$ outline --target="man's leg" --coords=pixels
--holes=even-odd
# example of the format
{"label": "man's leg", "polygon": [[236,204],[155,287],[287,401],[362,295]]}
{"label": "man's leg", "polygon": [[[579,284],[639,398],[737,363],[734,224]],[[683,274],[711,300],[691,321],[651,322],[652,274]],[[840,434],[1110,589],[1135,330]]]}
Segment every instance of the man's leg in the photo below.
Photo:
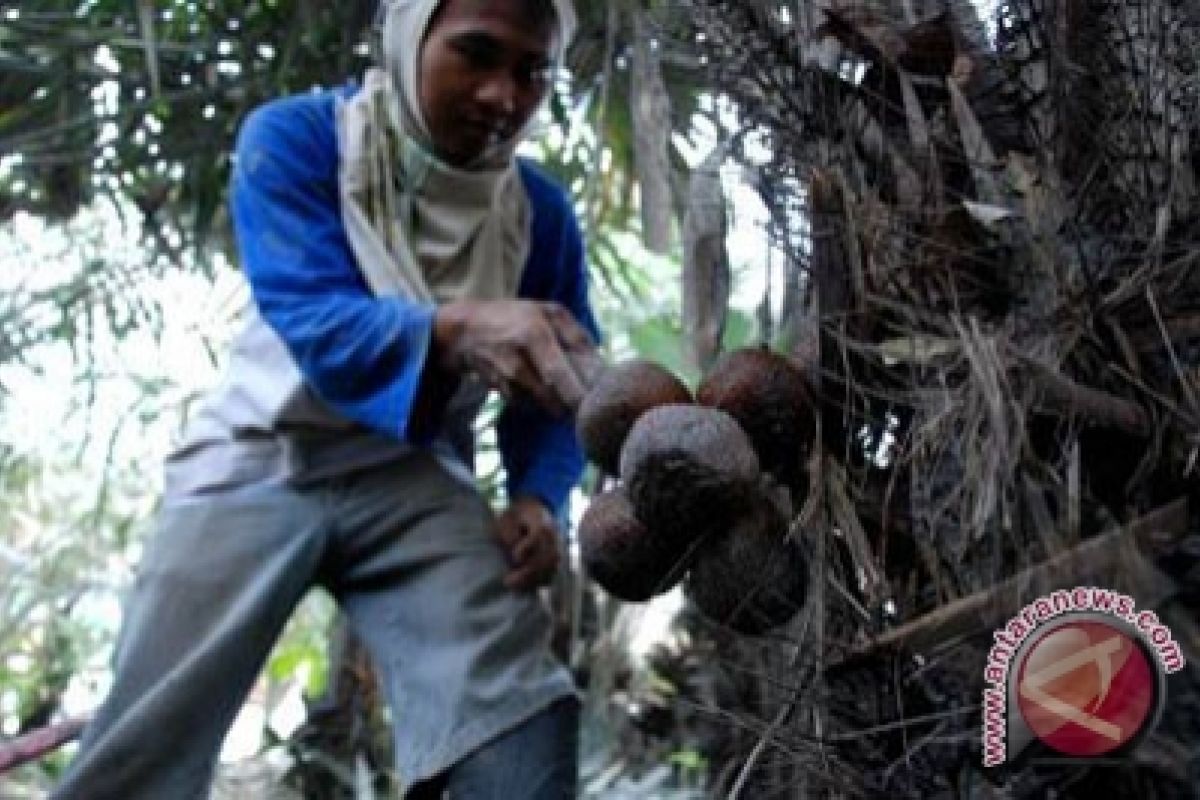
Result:
{"label": "man's leg", "polygon": [[325,547],[324,512],[321,499],[283,489],[253,490],[163,508],[157,532],[143,559],[123,623],[112,690],[85,733],[78,758],[52,797],[67,800],[188,800],[206,796],[220,744],[285,621],[316,576]]}
{"label": "man's leg", "polygon": [[[494,760],[487,756],[489,744],[510,753],[511,743],[524,738],[531,754],[539,743],[540,752],[525,774],[527,785],[551,778],[569,773],[569,791],[557,794],[508,794],[504,799],[573,797],[575,747],[574,687],[568,672],[549,653],[550,619],[537,594],[511,592],[502,583],[508,564],[494,534],[494,518],[479,493],[448,475],[431,457],[421,456],[349,486],[339,506],[335,562],[341,564],[337,585],[331,587],[370,650],[388,694],[396,724],[397,765],[405,784],[425,781],[478,757],[477,766],[462,773],[481,775]],[[566,699],[566,711],[544,712]]]}
{"label": "man's leg", "polygon": [[574,698],[567,698],[557,702],[473,752],[437,779],[415,787],[408,795],[408,800],[439,800],[444,796],[452,800],[570,800],[577,796],[579,704]]}

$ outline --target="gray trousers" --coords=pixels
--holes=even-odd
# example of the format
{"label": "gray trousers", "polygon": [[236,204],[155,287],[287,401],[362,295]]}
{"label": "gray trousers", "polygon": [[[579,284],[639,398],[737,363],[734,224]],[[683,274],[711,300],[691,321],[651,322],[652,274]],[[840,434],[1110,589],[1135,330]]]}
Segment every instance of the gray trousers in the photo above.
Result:
{"label": "gray trousers", "polygon": [[[434,458],[418,453],[401,462],[307,491],[285,486],[256,487],[165,505],[138,573],[118,645],[114,687],[81,741],[79,755],[53,797],[63,800],[187,800],[206,797],[221,742],[292,610],[312,586],[322,584],[335,596],[371,652],[396,720],[397,769],[408,785],[435,777],[558,701],[576,695],[570,676],[549,654],[550,616],[536,595],[511,593],[501,582],[508,565],[492,531],[494,516],[476,491],[450,476]],[[574,736],[558,746],[574,748]]]}

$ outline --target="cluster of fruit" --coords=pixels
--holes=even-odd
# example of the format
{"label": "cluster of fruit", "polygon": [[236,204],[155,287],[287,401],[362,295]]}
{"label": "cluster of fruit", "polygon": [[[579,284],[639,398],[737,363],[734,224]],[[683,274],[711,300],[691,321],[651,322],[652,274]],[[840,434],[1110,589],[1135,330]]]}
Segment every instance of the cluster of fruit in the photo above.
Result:
{"label": "cluster of fruit", "polygon": [[744,634],[760,634],[786,623],[804,603],[808,574],[801,549],[789,532],[794,513],[808,493],[806,463],[816,431],[814,406],[803,372],[787,358],[763,348],[748,348],[724,355],[699,385],[695,397],[678,378],[654,362],[635,360],[610,367],[590,390],[578,412],[578,433],[589,458],[608,474],[620,477],[619,485],[596,496],[582,519],[579,533],[584,565],[591,577],[612,596],[639,603],[667,591],[683,580],[685,592],[705,616]]}

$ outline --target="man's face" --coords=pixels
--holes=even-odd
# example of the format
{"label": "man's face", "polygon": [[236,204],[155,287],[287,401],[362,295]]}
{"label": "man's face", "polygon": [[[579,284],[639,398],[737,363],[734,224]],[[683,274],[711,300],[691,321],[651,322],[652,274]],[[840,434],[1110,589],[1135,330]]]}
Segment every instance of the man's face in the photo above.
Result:
{"label": "man's face", "polygon": [[551,21],[531,25],[521,0],[444,0],[425,38],[419,64],[419,90],[421,106],[436,154],[449,164],[461,167],[474,163],[494,141],[510,139],[529,121],[548,89],[553,28]]}

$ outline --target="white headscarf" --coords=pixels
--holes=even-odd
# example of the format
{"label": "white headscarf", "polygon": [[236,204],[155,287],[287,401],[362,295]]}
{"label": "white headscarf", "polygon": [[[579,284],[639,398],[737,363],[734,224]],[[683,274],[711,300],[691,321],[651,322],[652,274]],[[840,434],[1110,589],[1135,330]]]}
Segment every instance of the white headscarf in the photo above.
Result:
{"label": "white headscarf", "polygon": [[[350,242],[368,283],[377,295],[399,295],[428,302],[446,302],[462,298],[495,299],[515,296],[522,268],[528,255],[531,214],[527,195],[516,168],[514,153],[528,131],[528,126],[487,153],[480,169],[458,169],[437,160],[419,100],[419,67],[421,46],[439,0],[385,0],[381,8],[383,67],[368,71],[361,92],[338,106],[342,214]],[[553,0],[557,20],[552,57],[559,62],[575,30],[576,19],[570,0]]]}

